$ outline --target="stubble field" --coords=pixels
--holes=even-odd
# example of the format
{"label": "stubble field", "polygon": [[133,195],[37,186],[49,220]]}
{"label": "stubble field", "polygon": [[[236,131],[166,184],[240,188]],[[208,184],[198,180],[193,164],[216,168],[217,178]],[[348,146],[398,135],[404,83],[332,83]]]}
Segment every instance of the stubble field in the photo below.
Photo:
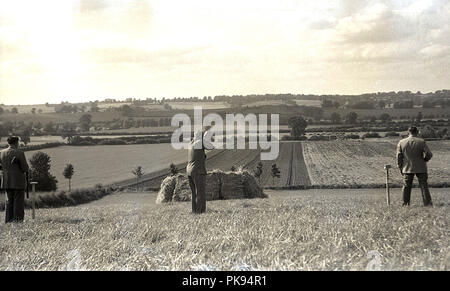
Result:
{"label": "stubble field", "polygon": [[0,270],[238,270],[449,270],[450,264],[450,208],[449,193],[447,189],[432,189],[434,208],[421,207],[420,195],[417,189],[413,192],[411,208],[401,208],[400,189],[393,190],[393,205],[387,207],[383,189],[326,190],[322,189],[301,191],[268,191],[269,199],[227,200],[208,202],[206,214],[200,215],[190,214],[190,203],[177,203],[160,206],[155,204],[156,193],[128,193],[114,194],[97,201],[80,206],[55,209],[39,209],[35,221],[30,220],[28,210],[24,224],[0,224]]}

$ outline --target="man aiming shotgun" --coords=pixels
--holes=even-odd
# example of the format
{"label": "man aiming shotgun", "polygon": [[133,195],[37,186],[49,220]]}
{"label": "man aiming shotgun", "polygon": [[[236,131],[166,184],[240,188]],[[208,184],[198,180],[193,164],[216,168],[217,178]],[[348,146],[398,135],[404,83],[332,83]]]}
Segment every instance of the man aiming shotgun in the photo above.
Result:
{"label": "man aiming shotgun", "polygon": [[188,161],[186,169],[192,194],[192,213],[204,213],[206,210],[206,195],[205,191],[206,175],[207,175],[205,162],[206,158],[205,150],[210,150],[214,148],[212,144],[205,140],[203,131],[195,131],[193,139],[188,150]]}
{"label": "man aiming shotgun", "polygon": [[432,206],[432,202],[430,192],[428,186],[427,162],[432,158],[432,154],[426,143],[423,139],[418,137],[418,131],[417,127],[413,126],[408,129],[409,137],[401,140],[398,144],[397,149],[397,161],[400,172],[403,176],[404,183],[403,190],[403,206],[410,206],[410,199],[414,175],[417,176],[422,193],[422,195],[424,206]]}

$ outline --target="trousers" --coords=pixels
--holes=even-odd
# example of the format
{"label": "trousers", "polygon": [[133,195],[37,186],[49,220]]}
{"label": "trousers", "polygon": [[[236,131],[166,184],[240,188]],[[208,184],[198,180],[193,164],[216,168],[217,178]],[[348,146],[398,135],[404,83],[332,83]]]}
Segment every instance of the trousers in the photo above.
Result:
{"label": "trousers", "polygon": [[5,223],[14,222],[22,222],[24,219],[24,190],[18,189],[6,189],[6,197],[7,199],[6,204],[5,219]]}
{"label": "trousers", "polygon": [[424,206],[427,206],[432,205],[432,201],[431,196],[428,185],[428,174],[426,173],[407,173],[403,174],[403,183],[404,181],[403,189],[403,205],[410,205],[410,199],[414,175],[416,175],[418,179],[420,188],[421,188],[423,202]]}
{"label": "trousers", "polygon": [[195,213],[204,213],[206,210],[206,195],[205,190],[206,178],[206,174],[193,174],[195,175],[190,175],[188,176],[190,188],[192,193],[192,212]]}

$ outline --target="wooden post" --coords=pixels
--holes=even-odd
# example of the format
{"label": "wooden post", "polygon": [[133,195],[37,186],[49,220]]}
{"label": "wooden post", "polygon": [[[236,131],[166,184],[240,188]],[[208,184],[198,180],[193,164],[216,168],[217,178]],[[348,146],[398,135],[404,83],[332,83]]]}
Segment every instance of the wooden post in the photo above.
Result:
{"label": "wooden post", "polygon": [[35,219],[35,190],[36,190],[35,188],[38,183],[36,182],[32,182],[30,183],[32,186],[32,219]]}
{"label": "wooden post", "polygon": [[386,169],[386,191],[387,205],[390,205],[390,196],[389,179],[389,170],[391,167],[391,165],[385,165],[384,169]]}

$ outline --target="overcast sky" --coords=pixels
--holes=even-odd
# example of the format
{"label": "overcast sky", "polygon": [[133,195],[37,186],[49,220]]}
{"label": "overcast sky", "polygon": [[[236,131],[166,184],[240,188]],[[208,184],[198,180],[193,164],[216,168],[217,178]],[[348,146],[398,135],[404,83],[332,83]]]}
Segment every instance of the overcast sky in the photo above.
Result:
{"label": "overcast sky", "polygon": [[161,1],[141,0],[121,1],[117,0],[47,1],[0,0],[0,104],[30,104],[67,101],[86,101],[104,98],[206,96],[263,93],[355,94],[369,92],[406,90],[426,92],[450,88],[450,0],[415,0],[371,1],[362,0],[308,1],[281,0],[277,1],[257,0],[253,1],[231,0],[224,1],[202,0]]}

